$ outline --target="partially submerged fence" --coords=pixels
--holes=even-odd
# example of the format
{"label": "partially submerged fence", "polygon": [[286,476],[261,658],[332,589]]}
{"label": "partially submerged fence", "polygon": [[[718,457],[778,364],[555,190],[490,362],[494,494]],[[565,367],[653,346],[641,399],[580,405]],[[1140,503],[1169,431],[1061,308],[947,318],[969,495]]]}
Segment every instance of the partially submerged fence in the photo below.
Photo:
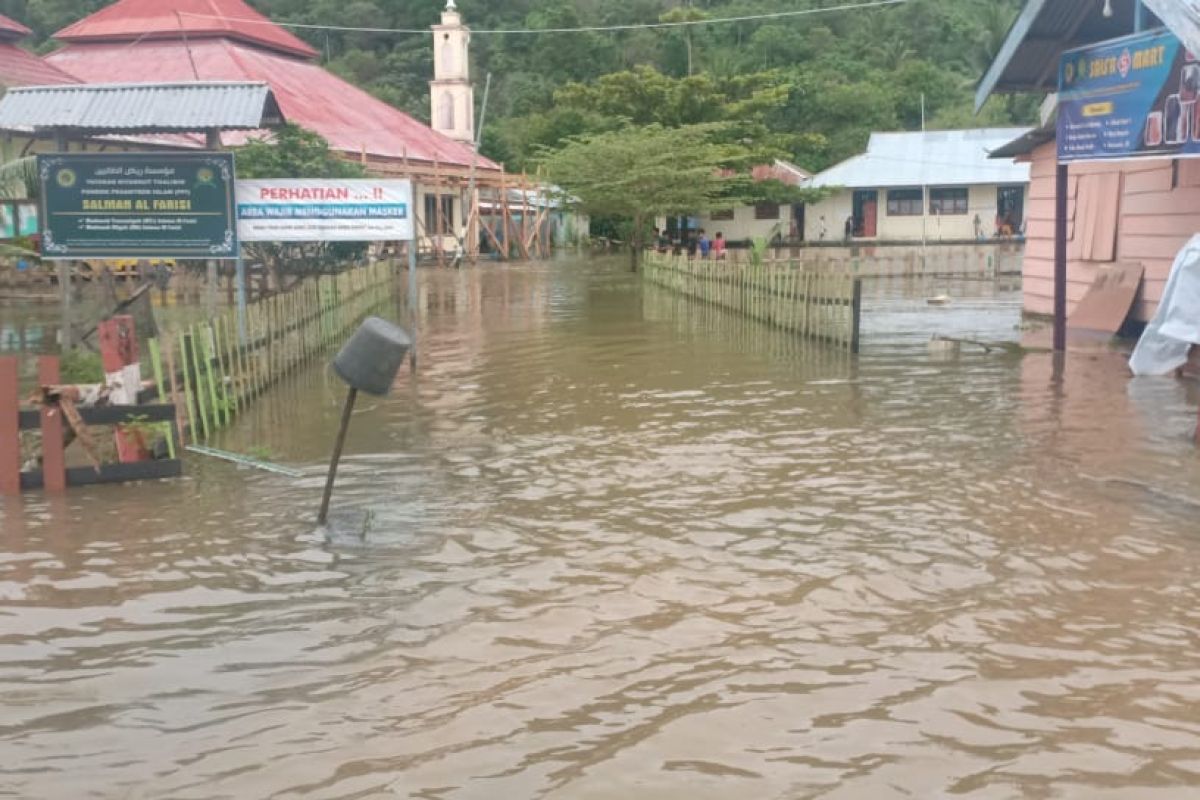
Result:
{"label": "partially submerged fence", "polygon": [[[918,245],[873,245],[794,247],[769,248],[763,254],[762,261],[769,264],[800,263],[807,269],[850,273],[859,277],[953,277],[987,279],[1008,275],[1021,275],[1025,248],[1020,242],[983,242],[975,245],[933,245],[923,248]],[[728,259],[741,263],[748,263],[754,258],[749,250],[730,249]]]}
{"label": "partially submerged fence", "polygon": [[202,323],[194,324],[149,342],[150,370],[163,401],[175,403],[179,413],[178,427],[188,441],[202,441],[232,422],[254,398],[291,371],[321,355],[337,344],[368,314],[386,303],[391,297],[394,262],[378,262],[370,266],[304,281],[291,290],[247,306],[245,341],[240,337],[236,309],[230,309]]}
{"label": "partially submerged fence", "polygon": [[845,271],[808,269],[800,262],[741,263],[731,260],[699,259],[651,253],[646,256],[643,268],[644,279],[680,294],[721,307],[808,338],[820,340],[858,352],[861,318],[862,280]]}
{"label": "partially submerged fence", "polygon": [[[205,440],[248,408],[254,398],[293,370],[339,345],[364,316],[392,302],[394,263],[382,261],[370,266],[305,281],[290,290],[248,305],[244,331],[240,331],[236,308],[148,341],[140,365],[133,321],[128,315],[100,323],[101,354],[104,359],[105,384],[60,384],[59,356],[40,357],[36,392],[22,403],[17,356],[0,356],[0,495],[38,488],[56,491],[72,486],[171,477],[181,474],[180,445]],[[110,446],[90,427],[112,427],[118,463],[103,463]],[[90,465],[69,465],[66,448],[74,441],[80,442]],[[41,430],[41,437],[22,440],[21,433]],[[105,348],[106,335],[114,340]],[[140,381],[151,374],[153,382]]]}

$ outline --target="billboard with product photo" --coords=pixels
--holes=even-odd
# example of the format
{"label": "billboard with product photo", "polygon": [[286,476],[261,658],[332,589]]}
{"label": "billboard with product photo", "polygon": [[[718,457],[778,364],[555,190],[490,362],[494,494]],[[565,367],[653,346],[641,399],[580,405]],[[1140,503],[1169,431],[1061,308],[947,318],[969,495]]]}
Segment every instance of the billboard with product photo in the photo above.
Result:
{"label": "billboard with product photo", "polygon": [[1169,30],[1156,30],[1065,52],[1059,67],[1057,142],[1059,162],[1160,157],[1200,157],[1200,63]]}
{"label": "billboard with product photo", "polygon": [[384,241],[410,241],[415,237],[412,210],[412,181],[359,179],[339,180],[273,179],[240,181],[237,188],[237,208],[240,239],[246,242],[303,242],[326,241],[353,242]]}

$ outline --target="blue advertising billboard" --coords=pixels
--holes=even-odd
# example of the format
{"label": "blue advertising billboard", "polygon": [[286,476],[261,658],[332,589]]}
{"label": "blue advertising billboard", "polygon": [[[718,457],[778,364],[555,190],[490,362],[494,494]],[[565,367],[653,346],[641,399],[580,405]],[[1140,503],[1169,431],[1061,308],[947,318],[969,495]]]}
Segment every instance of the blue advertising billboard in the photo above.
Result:
{"label": "blue advertising billboard", "polygon": [[1097,44],[1064,53],[1059,70],[1059,100],[1057,132],[1059,162],[1162,157],[1200,156],[1200,64],[1172,33],[1163,29]]}

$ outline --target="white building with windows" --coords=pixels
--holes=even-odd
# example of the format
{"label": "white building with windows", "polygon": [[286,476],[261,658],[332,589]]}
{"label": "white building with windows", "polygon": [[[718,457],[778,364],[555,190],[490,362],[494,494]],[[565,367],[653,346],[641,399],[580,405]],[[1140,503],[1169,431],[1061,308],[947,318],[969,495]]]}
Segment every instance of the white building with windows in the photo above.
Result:
{"label": "white building with windows", "polygon": [[1027,129],[1002,128],[946,131],[872,133],[867,151],[814,176],[808,185],[834,189],[833,193],[821,202],[809,204],[804,211],[804,239],[810,243],[844,241],[848,222],[853,229],[852,238],[882,243],[959,242],[1022,232],[1029,199],[1030,166],[989,160],[990,153],[1026,133]]}
{"label": "white building with windows", "polygon": [[[804,229],[804,206],[763,202],[683,217],[658,218],[656,226],[667,232],[668,237],[675,241],[696,236],[701,229],[712,239],[718,232],[733,246],[744,246],[756,238],[770,241],[798,239]],[[782,160],[777,160],[773,163],[756,166],[751,171],[751,178],[756,182],[774,181],[787,186],[803,186],[812,178],[812,174],[793,164]]]}

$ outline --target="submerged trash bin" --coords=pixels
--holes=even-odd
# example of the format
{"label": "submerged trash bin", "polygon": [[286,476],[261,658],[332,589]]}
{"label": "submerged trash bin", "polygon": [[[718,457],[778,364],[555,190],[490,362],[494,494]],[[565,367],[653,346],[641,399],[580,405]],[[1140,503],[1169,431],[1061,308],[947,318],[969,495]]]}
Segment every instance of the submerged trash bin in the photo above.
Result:
{"label": "submerged trash bin", "polygon": [[378,317],[369,317],[360,327],[333,360],[333,369],[349,386],[335,443],[317,524],[325,525],[337,471],[358,391],[377,396],[387,396],[401,365],[412,346],[411,337],[399,327]]}

